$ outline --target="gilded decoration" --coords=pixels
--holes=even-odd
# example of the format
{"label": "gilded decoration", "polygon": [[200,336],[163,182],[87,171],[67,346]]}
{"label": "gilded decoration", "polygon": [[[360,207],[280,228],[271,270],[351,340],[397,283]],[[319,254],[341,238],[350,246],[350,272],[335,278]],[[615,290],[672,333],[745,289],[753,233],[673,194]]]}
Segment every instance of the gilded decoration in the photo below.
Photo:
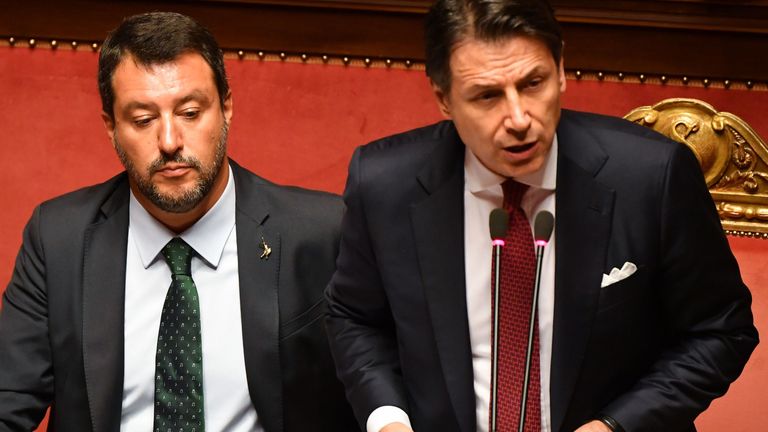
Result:
{"label": "gilded decoration", "polygon": [[768,238],[768,150],[766,144],[746,122],[731,113],[717,111],[711,105],[696,99],[675,98],[664,100],[654,105],[636,108],[624,117],[628,120],[651,128],[691,148],[700,163],[708,187],[715,202],[724,229],[730,234]]}

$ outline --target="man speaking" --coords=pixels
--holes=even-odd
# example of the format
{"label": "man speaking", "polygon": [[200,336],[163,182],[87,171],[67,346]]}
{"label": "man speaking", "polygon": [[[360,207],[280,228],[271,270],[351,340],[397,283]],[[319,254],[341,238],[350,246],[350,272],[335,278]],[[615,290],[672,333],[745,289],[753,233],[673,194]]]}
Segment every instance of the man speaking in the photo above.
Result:
{"label": "man speaking", "polygon": [[[566,89],[560,29],[549,6],[541,0],[438,0],[429,12],[426,25],[426,68],[439,106],[447,121],[377,141],[356,150],[350,165],[338,268],[327,290],[330,310],[327,326],[337,369],[359,421],[369,431],[488,431],[493,421],[497,431],[517,431],[522,411],[525,415],[525,431],[694,431],[694,419],[737,378],[758,340],[750,309],[751,297],[740,277],[696,159],[686,147],[624,120],[561,109],[561,95]],[[533,325],[529,319],[536,280],[531,220],[545,209],[555,216],[554,235],[544,251]],[[500,267],[499,304],[494,304],[489,213],[501,207],[510,215]],[[521,410],[528,331],[533,327],[527,401]],[[491,415],[492,383],[496,383],[496,411]],[[494,345],[494,320],[498,319],[498,347]]]}

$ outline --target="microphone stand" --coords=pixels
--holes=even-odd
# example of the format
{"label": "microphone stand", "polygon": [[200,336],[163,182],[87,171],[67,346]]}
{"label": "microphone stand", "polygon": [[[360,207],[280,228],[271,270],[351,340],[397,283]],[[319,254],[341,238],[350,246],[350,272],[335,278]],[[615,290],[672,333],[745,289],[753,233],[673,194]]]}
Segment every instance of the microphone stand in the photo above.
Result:
{"label": "microphone stand", "polygon": [[494,293],[493,304],[493,316],[492,331],[493,333],[492,352],[491,391],[490,412],[490,432],[496,432],[497,426],[497,400],[498,388],[497,384],[498,368],[499,313],[500,289],[500,272],[502,248],[505,244],[505,237],[509,223],[509,213],[502,208],[496,208],[489,214],[489,226],[490,236],[492,240],[494,273],[493,278],[493,289]]}
{"label": "microphone stand", "polygon": [[505,242],[501,239],[493,239],[494,268],[494,284],[493,331],[491,384],[490,423],[490,432],[496,432],[497,412],[497,404],[498,388],[497,384],[498,378],[498,353],[499,331],[500,270],[500,263],[502,248]]}
{"label": "microphone stand", "polygon": [[536,316],[541,279],[543,258],[543,254],[545,247],[549,241],[554,227],[554,217],[549,211],[541,211],[536,215],[534,226],[536,265],[535,282],[530,317],[527,350],[525,362],[524,379],[521,399],[520,418],[518,432],[524,432],[529,383],[530,379],[531,366]]}
{"label": "microphone stand", "polygon": [[521,399],[520,418],[518,432],[524,432],[525,419],[526,415],[526,408],[528,393],[533,346],[536,316],[537,308],[543,257],[544,246],[546,245],[546,241],[536,241],[535,256],[536,254],[536,270],[534,290],[530,316],[528,340],[525,363],[524,380]]}

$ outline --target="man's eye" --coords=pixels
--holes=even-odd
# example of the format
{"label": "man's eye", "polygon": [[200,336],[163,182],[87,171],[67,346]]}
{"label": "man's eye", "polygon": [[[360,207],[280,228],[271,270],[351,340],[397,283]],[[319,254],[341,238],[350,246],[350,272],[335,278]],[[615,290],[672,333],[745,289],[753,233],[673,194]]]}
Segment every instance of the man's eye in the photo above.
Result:
{"label": "man's eye", "polygon": [[187,110],[189,111],[185,111],[180,115],[186,119],[194,119],[198,117],[199,115],[199,111],[195,110]]}
{"label": "man's eye", "polygon": [[145,118],[139,118],[134,120],[134,124],[138,127],[144,127],[149,125],[152,120],[152,118],[147,117]]}
{"label": "man's eye", "polygon": [[533,79],[527,83],[526,87],[531,88],[535,88],[540,86],[542,82],[542,80],[540,79]]}
{"label": "man's eye", "polygon": [[495,91],[487,91],[489,92],[484,92],[479,94],[477,97],[478,100],[486,101],[491,100],[499,96],[500,93]]}

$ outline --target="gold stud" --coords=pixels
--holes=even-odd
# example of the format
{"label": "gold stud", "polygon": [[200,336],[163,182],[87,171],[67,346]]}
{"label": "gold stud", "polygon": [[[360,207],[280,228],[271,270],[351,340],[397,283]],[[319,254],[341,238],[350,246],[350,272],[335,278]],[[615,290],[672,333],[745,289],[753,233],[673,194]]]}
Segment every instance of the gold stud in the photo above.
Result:
{"label": "gold stud", "polygon": [[58,43],[55,39],[51,41],[50,44],[53,49],[56,49],[58,47]]}
{"label": "gold stud", "polygon": [[91,47],[93,51],[97,51],[98,49],[98,45],[97,43],[93,43],[92,42]]}
{"label": "gold stud", "polygon": [[36,40],[34,38],[30,38],[28,42],[30,47],[30,48],[34,48],[36,44]]}
{"label": "gold stud", "polygon": [[285,60],[287,58],[287,54],[285,52],[281,52],[280,51],[279,56],[281,60]]}
{"label": "gold stud", "polygon": [[301,56],[300,57],[302,61],[306,62],[308,58],[307,54],[301,54]]}
{"label": "gold stud", "polygon": [[582,77],[582,72],[579,70],[578,69],[575,73],[575,76],[577,80],[580,80]]}
{"label": "gold stud", "polygon": [[243,50],[238,50],[237,53],[238,57],[241,59],[244,57],[245,53]]}
{"label": "gold stud", "polygon": [[710,80],[708,78],[704,78],[706,79],[703,79],[703,83],[704,87],[709,87],[710,83]]}
{"label": "gold stud", "polygon": [[327,55],[323,54],[321,57],[322,61],[325,63],[327,63],[329,59]]}
{"label": "gold stud", "polygon": [[349,64],[350,60],[350,58],[346,56],[345,55],[342,59],[342,60],[345,65]]}
{"label": "gold stud", "polygon": [[638,77],[641,83],[644,83],[646,79],[646,76],[644,74],[640,74],[639,77]]}
{"label": "gold stud", "polygon": [[731,84],[730,80],[726,80],[728,79],[724,80],[723,84],[726,89],[729,89],[731,85]]}
{"label": "gold stud", "polygon": [[364,63],[366,66],[367,67],[371,65],[371,59],[369,58],[365,58],[364,61]]}
{"label": "gold stud", "polygon": [[689,78],[687,76],[683,76],[682,78],[682,82],[685,86],[686,85],[689,83]]}
{"label": "gold stud", "polygon": [[257,55],[260,59],[263,59],[265,57],[265,53],[263,51],[259,51],[258,50]]}
{"label": "gold stud", "polygon": [[391,67],[392,63],[392,60],[391,59],[387,59],[385,60],[385,64],[387,67]]}
{"label": "gold stud", "polygon": [[78,42],[76,41],[72,41],[71,44],[72,48],[75,49],[77,48],[78,44]]}
{"label": "gold stud", "polygon": [[625,76],[623,72],[619,72],[618,74],[618,78],[620,81],[624,81],[623,80]]}
{"label": "gold stud", "polygon": [[753,89],[752,88],[754,84],[752,81],[747,81],[746,83],[746,87],[749,89]]}
{"label": "gold stud", "polygon": [[598,72],[597,75],[598,80],[602,81],[604,78],[604,73],[602,72]]}
{"label": "gold stud", "polygon": [[410,68],[412,65],[412,61],[410,60],[405,60],[405,64],[407,68]]}
{"label": "gold stud", "polygon": [[8,41],[11,46],[13,46],[15,44],[16,40],[14,37],[9,37]]}
{"label": "gold stud", "polygon": [[664,84],[666,84],[668,80],[667,76],[666,75],[662,75],[660,78],[660,81]]}

